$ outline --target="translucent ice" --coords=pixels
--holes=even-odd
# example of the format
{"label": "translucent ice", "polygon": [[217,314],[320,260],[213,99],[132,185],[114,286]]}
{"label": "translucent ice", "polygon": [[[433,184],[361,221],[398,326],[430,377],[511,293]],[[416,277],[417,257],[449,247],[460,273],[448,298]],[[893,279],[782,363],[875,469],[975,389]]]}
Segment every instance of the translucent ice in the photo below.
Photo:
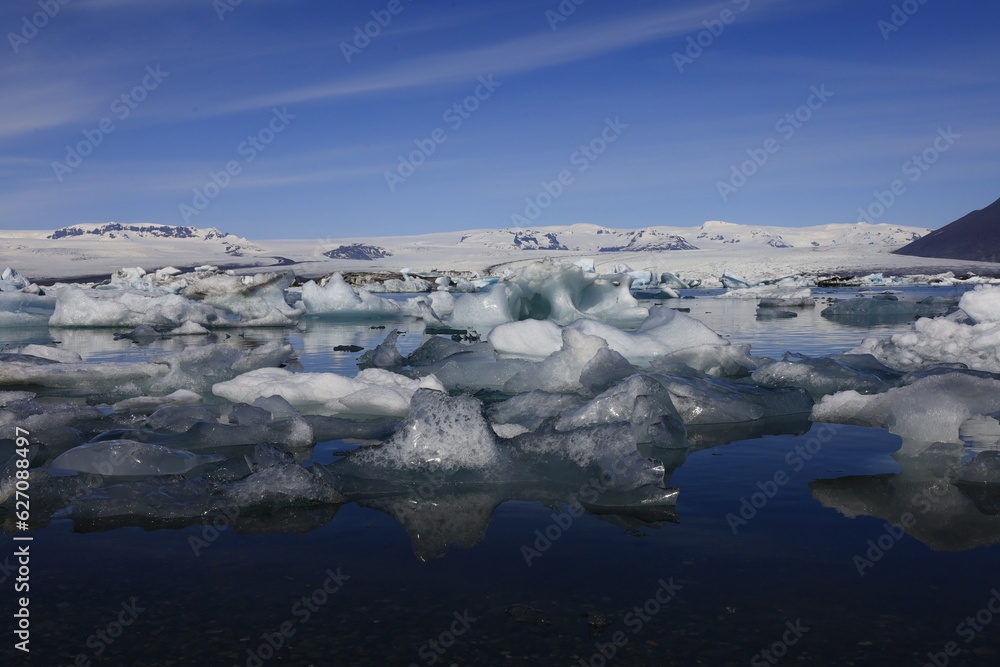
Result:
{"label": "translucent ice", "polygon": [[359,465],[415,470],[431,467],[437,470],[450,471],[458,469],[483,469],[495,465],[500,457],[497,438],[492,429],[481,402],[470,397],[451,397],[443,392],[420,388],[413,396],[408,416],[399,430],[383,445],[358,451],[351,457],[352,462]]}
{"label": "translucent ice", "polygon": [[883,427],[907,440],[919,442],[959,442],[960,426],[972,416],[992,413],[1000,410],[1000,380],[978,377],[962,373],[945,373],[919,379],[907,386],[890,389],[885,393],[867,396],[854,391],[846,391],[824,397],[813,409],[811,418],[816,421]]}
{"label": "translucent ice", "polygon": [[965,312],[973,322],[978,324],[989,323],[1000,324],[1000,286],[980,285],[974,290],[963,295],[959,303],[959,308]]}
{"label": "translucent ice", "polygon": [[598,396],[584,406],[564,411],[555,425],[556,430],[565,431],[586,426],[619,422],[629,422],[633,428],[633,438],[635,443],[653,443],[660,446],[687,447],[686,430],[680,415],[674,406],[669,393],[662,384],[651,378],[639,375],[633,375]]}
{"label": "translucent ice", "polygon": [[376,347],[367,351],[359,357],[358,362],[359,367],[364,368],[374,367],[377,368],[398,368],[405,365],[406,361],[399,353],[396,346],[397,339],[400,332],[392,329],[387,335],[385,339]]}
{"label": "translucent ice", "polygon": [[796,388],[785,388],[771,389],[714,378],[693,378],[652,374],[648,377],[656,379],[669,391],[672,401],[686,425],[746,422],[766,418],[809,412],[814,403],[806,391]]}
{"label": "translucent ice", "polygon": [[236,317],[246,326],[289,326],[304,312],[288,306],[284,297],[284,291],[294,281],[294,275],[290,272],[278,273],[265,273],[243,276],[215,275],[203,277],[193,282],[181,291],[181,296],[213,306]]}
{"label": "translucent ice", "polygon": [[864,394],[878,393],[896,385],[902,374],[883,365],[871,355],[858,354],[833,355],[817,358],[794,354],[786,354],[783,361],[765,361],[752,372],[752,379],[761,386],[772,387],[792,386],[804,388],[815,398],[845,390],[854,390]]}
{"label": "translucent ice", "polygon": [[995,372],[1000,372],[1000,323],[986,322],[975,324],[966,324],[961,321],[960,312],[946,317],[918,319],[912,331],[894,335],[886,339],[867,338],[851,352],[871,354],[890,367],[902,370],[910,371],[943,363],[961,363],[973,369]]}
{"label": "translucent ice", "polygon": [[[585,372],[596,370],[588,367],[592,361],[604,367],[603,378],[597,378],[597,385],[603,379],[605,384],[632,374],[633,370],[630,364],[620,355],[607,349],[609,344],[602,338],[583,334],[572,328],[562,330],[563,346],[536,365],[531,365],[510,378],[504,385],[504,391],[508,393],[519,393],[537,389],[550,392],[575,393],[587,390],[581,378]],[[602,349],[606,351],[604,355],[597,356]]]}
{"label": "translucent ice", "polygon": [[53,296],[42,296],[16,291],[0,291],[0,327],[43,326],[48,323],[56,307],[57,299]]}
{"label": "translucent ice", "polygon": [[398,302],[376,296],[363,289],[356,289],[347,284],[340,273],[335,273],[325,286],[320,286],[314,281],[307,282],[302,288],[302,299],[308,314],[328,317],[349,318],[392,318],[402,316],[402,308]]}
{"label": "translucent ice", "polygon": [[325,408],[334,412],[370,415],[402,416],[406,413],[413,393],[423,387],[443,390],[441,383],[432,375],[415,380],[380,369],[365,369],[352,378],[332,373],[297,373],[277,368],[257,369],[212,387],[213,393],[234,402],[251,403],[264,396],[278,395],[294,405],[325,404]]}
{"label": "translucent ice", "polygon": [[162,446],[126,440],[114,440],[86,444],[73,448],[57,457],[51,462],[50,467],[109,476],[137,476],[175,474],[185,473],[200,465],[222,460],[223,457],[199,455],[184,451],[171,449]]}
{"label": "translucent ice", "polygon": [[592,318],[620,322],[640,321],[647,314],[629,291],[631,280],[627,275],[604,277],[585,272],[578,266],[544,260],[528,265],[484,293],[463,295],[456,300],[454,312],[448,321],[452,326],[472,328],[482,332],[502,323],[530,319],[548,319],[560,324],[567,324],[579,318]]}

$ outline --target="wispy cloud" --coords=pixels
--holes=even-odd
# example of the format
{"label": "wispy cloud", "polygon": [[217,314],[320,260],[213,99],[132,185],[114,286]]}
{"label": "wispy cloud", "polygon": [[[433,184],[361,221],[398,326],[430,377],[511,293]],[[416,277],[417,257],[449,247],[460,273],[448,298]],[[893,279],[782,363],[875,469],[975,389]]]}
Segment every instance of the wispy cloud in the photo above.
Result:
{"label": "wispy cloud", "polygon": [[374,73],[330,81],[314,85],[246,97],[205,109],[206,113],[223,114],[280,105],[333,99],[342,97],[466,81],[488,73],[500,75],[532,71],[579,61],[664,38],[704,29],[703,19],[732,5],[727,2],[711,6],[697,5],[638,14],[610,21],[582,23],[565,27],[556,32],[543,31],[497,43],[464,50],[415,58]]}

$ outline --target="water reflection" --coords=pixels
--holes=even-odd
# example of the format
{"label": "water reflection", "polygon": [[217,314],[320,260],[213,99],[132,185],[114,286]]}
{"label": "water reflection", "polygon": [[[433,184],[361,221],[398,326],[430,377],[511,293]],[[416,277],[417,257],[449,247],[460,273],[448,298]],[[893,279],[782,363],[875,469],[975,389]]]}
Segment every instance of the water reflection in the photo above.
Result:
{"label": "water reflection", "polygon": [[908,443],[893,457],[900,466],[900,472],[891,474],[861,475],[816,480],[810,483],[813,497],[825,507],[835,509],[845,517],[872,516],[903,527],[906,533],[936,551],[962,551],[1000,542],[1000,485],[971,483],[961,480],[968,450],[957,444]]}

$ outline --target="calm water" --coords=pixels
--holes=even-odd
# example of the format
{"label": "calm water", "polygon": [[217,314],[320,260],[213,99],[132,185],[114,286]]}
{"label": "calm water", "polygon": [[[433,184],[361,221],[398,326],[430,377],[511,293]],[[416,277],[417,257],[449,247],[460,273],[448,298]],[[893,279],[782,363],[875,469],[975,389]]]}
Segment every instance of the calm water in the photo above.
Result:
{"label": "calm water", "polygon": [[[571,512],[570,496],[544,489],[486,487],[415,502],[411,514],[373,499],[215,530],[200,526],[171,529],[118,528],[97,531],[58,516],[31,542],[32,655],[13,652],[11,634],[4,635],[3,664],[60,665],[762,665],[992,665],[1000,658],[1000,621],[989,608],[1000,610],[998,503],[971,498],[947,481],[947,468],[971,453],[958,446],[934,448],[917,457],[894,456],[901,440],[882,429],[805,423],[777,425],[770,436],[734,429],[666,462],[670,485],[679,488],[676,516],[652,524]],[[750,342],[756,355],[777,356],[787,350],[812,354],[845,351],[868,335],[884,336],[909,328],[905,323],[865,329],[831,322],[808,310],[789,320],[755,321],[755,303],[701,297],[673,302],[735,342]],[[285,336],[301,352],[301,368],[354,373],[356,355],[330,351],[337,344],[375,345],[385,334],[366,325],[308,322],[302,332],[248,330],[241,346]],[[92,360],[140,358],[163,353],[164,347],[140,348],[105,331],[0,331],[4,343],[57,341]],[[2,568],[4,632],[11,627],[13,574]],[[404,354],[422,340],[420,323],[406,322],[400,345]],[[318,445],[315,460],[331,461],[344,442]],[[15,546],[8,538],[0,563],[9,566]],[[604,616],[609,627],[587,626]]]}

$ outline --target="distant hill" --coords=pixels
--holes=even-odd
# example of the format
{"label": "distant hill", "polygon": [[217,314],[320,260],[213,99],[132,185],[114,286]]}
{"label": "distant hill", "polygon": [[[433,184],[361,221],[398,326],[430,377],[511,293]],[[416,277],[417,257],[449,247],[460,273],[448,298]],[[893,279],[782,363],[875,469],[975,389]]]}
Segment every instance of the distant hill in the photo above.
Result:
{"label": "distant hill", "polygon": [[261,248],[244,238],[221,231],[213,227],[201,228],[190,226],[157,225],[147,224],[123,224],[115,222],[106,223],[89,223],[72,225],[55,230],[45,238],[53,240],[82,239],[113,241],[157,240],[162,239],[208,242],[222,246],[225,253],[234,256],[242,256],[245,252],[257,253],[262,252]]}
{"label": "distant hill", "polygon": [[332,259],[371,260],[375,260],[390,257],[393,253],[383,248],[376,246],[358,243],[343,245],[321,254]]}
{"label": "distant hill", "polygon": [[987,207],[970,213],[957,220],[918,239],[894,252],[901,255],[995,262],[1000,262],[1000,198]]}

